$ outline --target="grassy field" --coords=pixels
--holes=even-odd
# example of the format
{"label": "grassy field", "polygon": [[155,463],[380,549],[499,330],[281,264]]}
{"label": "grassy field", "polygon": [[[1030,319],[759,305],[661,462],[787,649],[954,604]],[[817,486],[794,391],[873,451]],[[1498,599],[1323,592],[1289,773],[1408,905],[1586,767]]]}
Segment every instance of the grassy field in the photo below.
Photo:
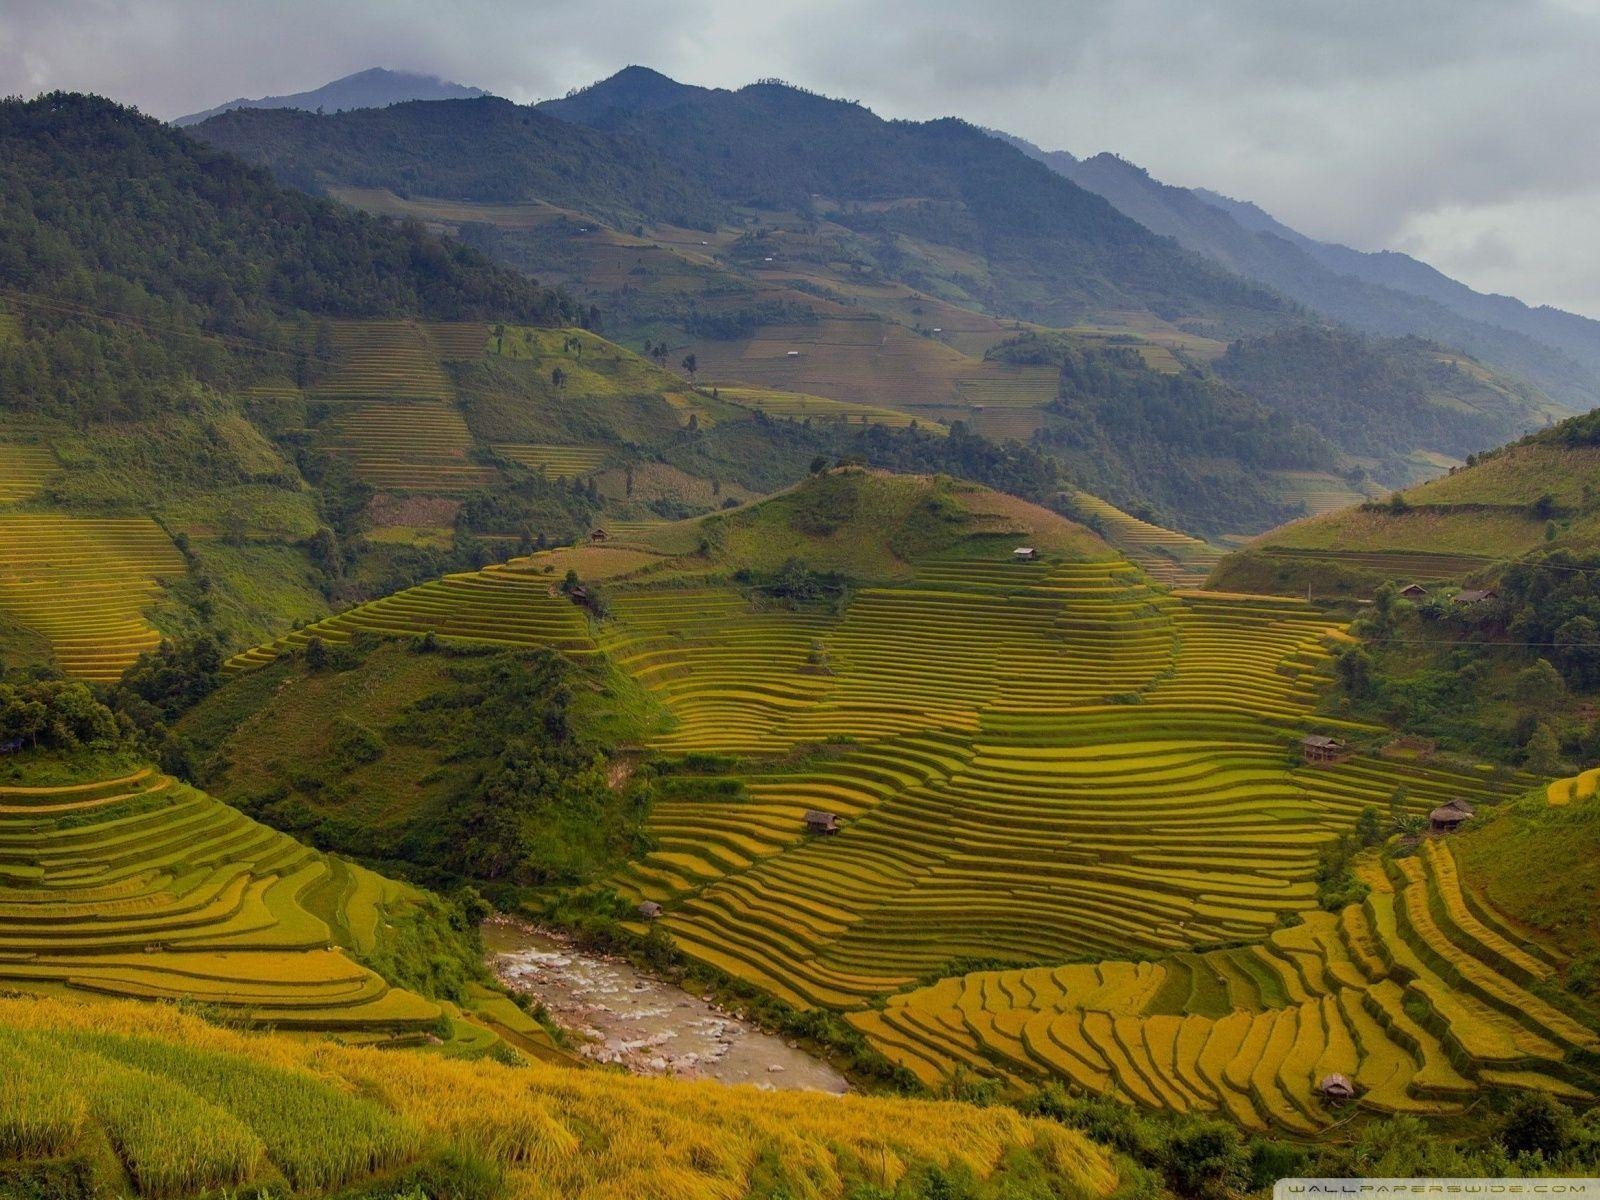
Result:
{"label": "grassy field", "polygon": [[162,581],[180,579],[187,569],[183,558],[166,534],[149,517],[95,518],[38,513],[0,514],[0,612],[50,641],[53,661],[68,675],[98,681],[112,680],[160,640],[146,613],[162,593]]}
{"label": "grassy field", "polygon": [[305,1195],[451,1195],[528,1200],[557,1196],[596,1200],[666,1194],[696,1200],[758,1194],[838,1199],[922,1182],[931,1169],[968,1182],[971,1195],[1047,1194],[1085,1199],[1112,1194],[1120,1181],[1105,1153],[1056,1123],[1022,1118],[1011,1110],[957,1104],[767,1092],[533,1064],[518,1069],[219,1029],[171,1008],[3,999],[0,1009],[0,1168],[28,1194],[71,1200],[113,1192],[144,1197],[197,1197],[229,1189]]}
{"label": "grassy field", "polygon": [[77,994],[197,1002],[252,1022],[288,1029],[415,1037],[440,1027],[444,1011],[429,999],[395,988],[348,956],[374,953],[384,927],[418,900],[415,891],[344,861],[327,857],[170,778],[141,767],[114,778],[51,786],[0,783],[0,981],[6,988],[45,995]]}

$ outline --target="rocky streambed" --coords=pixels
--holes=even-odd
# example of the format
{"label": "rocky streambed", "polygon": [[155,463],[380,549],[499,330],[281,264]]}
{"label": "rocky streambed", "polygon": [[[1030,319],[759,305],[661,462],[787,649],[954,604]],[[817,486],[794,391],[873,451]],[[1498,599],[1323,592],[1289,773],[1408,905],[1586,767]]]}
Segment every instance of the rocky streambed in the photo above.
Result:
{"label": "rocky streambed", "polygon": [[695,995],[642,972],[623,959],[583,951],[565,936],[505,918],[492,918],[482,932],[493,970],[507,986],[542,1002],[558,1024],[570,1032],[578,1053],[597,1062],[618,1064],[637,1073],[702,1078],[779,1089],[807,1089],[838,1093],[848,1091],[847,1081],[826,1062]]}

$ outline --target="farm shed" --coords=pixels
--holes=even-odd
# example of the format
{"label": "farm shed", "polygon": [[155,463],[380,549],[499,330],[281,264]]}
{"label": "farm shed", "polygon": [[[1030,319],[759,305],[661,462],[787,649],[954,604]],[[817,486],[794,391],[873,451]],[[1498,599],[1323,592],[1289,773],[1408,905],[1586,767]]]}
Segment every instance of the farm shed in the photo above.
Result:
{"label": "farm shed", "polygon": [[1473,809],[1466,801],[1454,799],[1430,812],[1430,831],[1437,833],[1447,833],[1455,831],[1467,820],[1473,816]]}
{"label": "farm shed", "polygon": [[653,901],[643,901],[637,907],[638,915],[646,920],[653,920],[661,916],[663,910],[660,903]]}
{"label": "farm shed", "polygon": [[1017,561],[1034,561],[1038,559],[1039,553],[1037,549],[1032,547],[1017,547],[1013,552],[1013,558]]}
{"label": "farm shed", "polygon": [[1311,734],[1302,738],[1301,744],[1304,760],[1309,763],[1335,763],[1343,761],[1351,752],[1343,742],[1325,735]]}
{"label": "farm shed", "polygon": [[1414,600],[1425,598],[1428,594],[1426,589],[1421,584],[1413,583],[1399,590],[1399,595],[1407,599]]}
{"label": "farm shed", "polygon": [[1332,1100],[1344,1100],[1353,1099],[1356,1094],[1355,1084],[1345,1075],[1340,1073],[1332,1073],[1323,1077],[1319,1083],[1317,1090],[1323,1097]]}
{"label": "farm shed", "polygon": [[597,527],[590,532],[589,537],[592,542],[600,542],[608,540],[610,536],[609,532],[603,527]]}
{"label": "farm shed", "polygon": [[834,834],[838,832],[840,827],[837,815],[833,813],[819,810],[807,810],[804,816],[804,822],[809,832],[819,834]]}
{"label": "farm shed", "polygon": [[1459,591],[1453,599],[1455,604],[1466,605],[1476,605],[1482,603],[1491,602],[1498,599],[1498,592],[1493,589],[1478,590],[1474,589]]}

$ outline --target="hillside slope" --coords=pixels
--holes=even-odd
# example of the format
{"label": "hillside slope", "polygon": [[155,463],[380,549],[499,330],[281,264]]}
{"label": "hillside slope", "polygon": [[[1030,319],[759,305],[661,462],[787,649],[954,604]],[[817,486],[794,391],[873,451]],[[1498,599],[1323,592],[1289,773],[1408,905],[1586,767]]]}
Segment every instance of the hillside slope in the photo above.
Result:
{"label": "hillside slope", "polygon": [[1582,562],[1600,550],[1600,510],[1596,502],[1595,472],[1600,463],[1600,423],[1590,414],[1572,418],[1499,449],[1473,456],[1466,465],[1391,497],[1292,523],[1262,536],[1222,562],[1211,585],[1303,594],[1309,582],[1319,595],[1362,595],[1386,580],[1427,584],[1461,584],[1470,579],[1492,579],[1505,561],[1563,551]]}
{"label": "hillside slope", "polygon": [[[1600,325],[1569,314],[1539,313],[1510,298],[1482,296],[1402,255],[1368,255],[1312,241],[1270,220],[1252,206],[1220,202],[1214,195],[1161,183],[1144,170],[1110,153],[1082,160],[1063,152],[1046,152],[1022,140],[999,135],[1075,183],[1103,197],[1148,228],[1244,276],[1268,286],[1328,318],[1369,334],[1420,337],[1442,342],[1532,382],[1570,410],[1589,407],[1600,394]],[[1392,269],[1401,258],[1415,270]]]}
{"label": "hillside slope", "polygon": [[183,1200],[256,1187],[308,1196],[470,1196],[490,1200],[559,1196],[607,1200],[668,1194],[685,1197],[808,1195],[833,1200],[886,1188],[949,1189],[954,1183],[979,1200],[1024,1192],[1088,1200],[1114,1193],[1120,1180],[1104,1152],[1054,1122],[1024,1119],[1008,1108],[734,1089],[711,1083],[645,1079],[541,1065],[471,1064],[227,1030],[173,1009],[0,999],[0,1090],[9,1100],[0,1117],[0,1187],[59,1200],[82,1200],[107,1192]]}

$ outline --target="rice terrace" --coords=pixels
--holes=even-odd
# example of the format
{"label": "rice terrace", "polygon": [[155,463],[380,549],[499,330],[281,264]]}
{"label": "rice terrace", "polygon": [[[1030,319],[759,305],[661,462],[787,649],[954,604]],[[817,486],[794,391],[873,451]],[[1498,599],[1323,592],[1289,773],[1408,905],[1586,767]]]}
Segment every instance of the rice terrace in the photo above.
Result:
{"label": "rice terrace", "polygon": [[[1330,4],[1309,15],[1216,4],[1070,5],[1059,22],[1000,7],[781,4],[707,16],[678,4],[580,13],[487,0],[389,13],[342,5],[310,51],[288,5],[133,0],[77,21],[27,0],[1,7],[0,231],[0,1200],[1267,1200],[1297,1180],[1500,1181],[1506,1191],[1578,1191],[1600,1175],[1600,315],[1594,248],[1574,232],[1569,126],[1591,127],[1600,17],[1543,1],[1451,15]],[[682,75],[622,63],[589,85],[574,76],[642,44]],[[843,100],[773,75],[782,71],[861,93]],[[365,67],[384,46],[423,70]],[[319,61],[356,72],[314,87]],[[1502,79],[1539,81],[1510,106]]]}

